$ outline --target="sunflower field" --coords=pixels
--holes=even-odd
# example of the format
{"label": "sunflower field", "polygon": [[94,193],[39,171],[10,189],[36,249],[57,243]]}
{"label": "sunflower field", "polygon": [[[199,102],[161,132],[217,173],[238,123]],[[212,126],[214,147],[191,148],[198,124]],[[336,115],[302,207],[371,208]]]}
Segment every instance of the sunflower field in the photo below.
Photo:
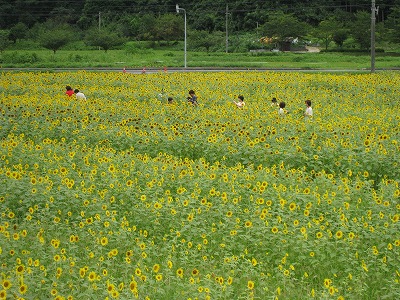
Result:
{"label": "sunflower field", "polygon": [[[400,125],[400,73],[384,72],[369,74],[279,72],[169,73],[145,74],[79,72],[4,72],[0,74],[0,299],[342,299],[400,299]],[[81,90],[87,97],[86,102],[65,95],[66,84]],[[286,103],[287,115],[279,116],[278,107],[270,105],[273,97]],[[195,90],[200,105],[194,106],[186,101],[190,89]],[[313,118],[304,118],[306,99],[312,100]],[[233,102],[239,94],[244,96],[245,106],[240,110]],[[174,103],[168,104],[167,97],[173,97]]]}

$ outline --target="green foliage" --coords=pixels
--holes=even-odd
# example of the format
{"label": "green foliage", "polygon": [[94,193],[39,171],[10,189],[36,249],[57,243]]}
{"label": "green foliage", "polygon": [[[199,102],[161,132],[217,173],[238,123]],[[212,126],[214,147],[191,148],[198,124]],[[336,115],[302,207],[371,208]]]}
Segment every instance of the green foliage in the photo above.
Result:
{"label": "green foliage", "polygon": [[[13,30],[10,39],[14,41],[25,38],[26,32],[31,36],[36,36],[33,29],[39,24],[45,23],[50,20],[56,20],[60,24],[65,23],[80,29],[79,40],[85,35],[87,30],[101,22],[101,26],[107,27],[111,24],[117,24],[123,36],[133,40],[165,41],[169,43],[178,39],[182,40],[183,22],[179,22],[183,14],[176,15],[175,4],[167,0],[158,1],[150,0],[137,1],[133,4],[125,0],[106,1],[90,0],[77,0],[72,3],[66,0],[56,1],[41,1],[37,0],[25,1],[3,0],[0,9],[0,28]],[[308,0],[295,1],[289,5],[286,0],[250,1],[216,1],[204,0],[193,2],[183,0],[180,4],[187,12],[188,29],[206,31],[210,33],[227,30],[231,33],[236,34],[255,32],[263,27],[277,15],[285,15],[286,21],[291,28],[287,28],[283,22],[277,22],[284,27],[278,27],[289,33],[282,34],[287,37],[294,37],[300,35],[297,31],[304,26],[296,27],[296,22],[306,23],[316,29],[322,22],[335,19],[343,23],[343,27],[352,33],[354,22],[358,18],[357,14],[362,13],[370,14],[370,1],[366,0],[345,2],[338,3],[334,1]],[[377,21],[378,36],[388,41],[399,43],[398,30],[399,3],[394,0],[390,0],[383,5],[380,5]],[[328,38],[333,27],[324,26],[325,33],[317,30],[318,39],[323,40],[324,46],[328,45]],[[360,45],[361,32],[355,34],[359,37],[354,37],[362,48],[366,47],[365,43]],[[379,23],[385,27],[379,30]],[[357,25],[359,31],[361,27]]]}
{"label": "green foliage", "polygon": [[15,43],[17,42],[15,41],[22,39],[26,37],[28,31],[28,27],[24,23],[20,22],[10,28],[10,39]]}
{"label": "green foliage", "polygon": [[400,42],[400,23],[398,17],[400,14],[400,4],[397,6],[392,7],[391,12],[386,23],[388,30],[388,38],[391,42],[399,44]]}
{"label": "green foliage", "polygon": [[28,52],[22,52],[12,51],[14,52],[9,52],[5,53],[1,56],[0,61],[2,64],[11,65],[18,65],[20,66],[33,65],[41,61],[41,60],[37,53],[33,52],[32,53]]}
{"label": "green foliage", "polygon": [[207,31],[203,30],[201,31],[190,31],[188,35],[188,41],[189,49],[193,51],[204,51],[208,52],[213,49],[221,50],[225,37],[223,32],[216,32],[210,33]]}
{"label": "green foliage", "polygon": [[[127,74],[111,72],[12,72],[0,74],[0,138],[0,205],[0,255],[2,262],[1,294],[3,298],[128,299],[235,299],[397,299],[400,292],[398,271],[400,215],[398,169],[400,160],[398,87],[400,79],[398,72],[381,72],[377,74],[327,74],[292,72],[248,72]],[[84,103],[63,94],[65,84],[82,89],[89,98]],[[269,100],[274,96],[286,101],[290,113],[281,118]],[[196,88],[200,106],[187,105],[186,96],[188,86]],[[314,118],[305,120],[302,114],[306,97],[313,100]],[[246,94],[246,107],[239,111],[231,101],[240,92]],[[166,103],[166,95],[173,95],[176,102],[173,106]]]}
{"label": "green foliage", "polygon": [[110,28],[101,28],[100,30],[96,28],[92,28],[86,35],[85,40],[88,45],[100,47],[106,52],[111,49],[122,45],[126,40],[125,38],[121,37],[120,33]]}
{"label": "green foliage", "polygon": [[11,42],[9,39],[9,31],[7,30],[0,30],[0,52],[2,52],[6,49],[7,49]]}
{"label": "green foliage", "polygon": [[[281,50],[289,50],[290,39],[307,36],[307,39],[317,41],[327,50],[333,40],[340,49],[351,43],[346,41],[350,36],[358,48],[368,49],[368,29],[370,25],[370,9],[368,1],[364,0],[351,5],[334,3],[330,1],[322,3],[321,0],[297,1],[288,5],[284,0],[272,1],[237,1],[231,2],[202,0],[194,3],[184,1],[179,3],[187,12],[187,31],[205,31],[213,37],[211,41],[195,41],[187,46],[195,49],[200,47],[210,51],[225,51],[225,42],[217,45],[214,37],[221,32],[229,32],[229,52],[241,52],[259,48],[255,43],[242,41],[240,36],[253,33],[258,39],[265,36],[275,37],[280,44]],[[25,39],[34,39],[43,34],[39,29],[56,20],[57,25],[65,24],[73,27],[75,31],[73,39],[83,41],[85,36],[92,36],[88,44],[110,49],[121,46],[120,37],[132,41],[153,41],[152,47],[175,44],[179,41],[183,41],[183,14],[176,14],[175,5],[166,0],[160,1],[144,0],[138,1],[133,5],[125,0],[111,1],[76,0],[72,6],[68,1],[41,1],[35,0],[27,2],[21,1],[4,0],[0,10],[0,17],[7,19],[6,23],[0,21],[1,28],[11,29],[10,38],[15,43]],[[376,28],[376,39],[385,42],[400,43],[398,21],[399,4],[392,0],[393,4],[387,3],[380,7]],[[118,32],[116,42],[111,44],[104,42],[99,38],[95,38],[91,32],[91,27],[98,27],[100,20],[100,27],[108,28],[113,32]],[[50,35],[51,43],[40,42],[55,52],[62,48],[61,44],[67,42]]]}
{"label": "green foliage", "polygon": [[297,38],[301,38],[307,34],[310,29],[310,27],[307,23],[299,21],[293,14],[286,14],[281,11],[279,11],[271,15],[270,14],[268,21],[261,27],[262,36],[273,38],[281,45],[293,39]]}
{"label": "green foliage", "polygon": [[151,14],[146,14],[139,18],[136,18],[138,17],[132,19],[131,25],[137,33],[137,39],[142,40],[156,40],[155,36],[154,35],[154,29],[156,22],[156,17]]}
{"label": "green foliage", "polygon": [[55,53],[58,50],[72,40],[73,36],[69,34],[70,33],[64,30],[60,29],[58,30],[44,31],[39,37],[39,41],[42,46],[51,50]]}
{"label": "green foliage", "polygon": [[160,16],[156,19],[156,23],[153,29],[153,35],[155,40],[160,41],[167,41],[167,44],[172,41],[180,40],[184,33],[183,26],[184,23],[181,17],[174,14],[165,14]]}
{"label": "green foliage", "polygon": [[370,47],[371,35],[370,27],[371,21],[371,14],[366,12],[358,12],[356,15],[356,19],[353,23],[351,34],[352,36],[358,44],[361,50],[362,49],[367,49]]}
{"label": "green foliage", "polygon": [[314,37],[315,37],[323,42],[325,46],[325,50],[327,50],[330,42],[335,39],[335,36],[337,36],[337,32],[339,32],[343,29],[343,25],[334,18],[332,16],[332,18],[325,20],[321,21],[318,26],[318,27],[313,30],[312,35]]}
{"label": "green foliage", "polygon": [[332,39],[335,43],[335,44],[341,48],[342,48],[344,43],[348,37],[348,30],[343,28],[339,28],[339,29],[334,31],[332,35]]}
{"label": "green foliage", "polygon": [[271,37],[276,37],[279,42],[283,41],[287,38],[291,38],[302,37],[306,35],[310,26],[304,22],[299,21],[293,14],[286,14],[280,11],[270,15],[270,16],[267,22],[264,24],[262,29],[266,36]]}
{"label": "green foliage", "polygon": [[[85,67],[91,67],[122,68],[121,63],[130,68],[158,67],[161,61],[163,66],[172,67],[181,67],[184,58],[183,53],[183,42],[179,43],[177,46],[164,48],[159,47],[151,48],[148,42],[130,42],[120,50],[110,50],[106,53],[97,49],[93,50],[59,50],[55,57],[51,52],[42,49],[33,51],[23,50],[5,50],[0,58],[3,62],[1,67],[22,67],[26,66],[22,61],[31,60],[29,67],[67,68],[72,67],[80,68]],[[283,52],[275,53],[268,50],[260,53],[247,51],[246,44],[249,39],[244,39],[242,46],[245,52],[233,52],[225,53],[225,44],[221,45],[221,52],[214,52],[188,51],[187,56],[189,67],[202,67],[206,68],[223,67],[236,67],[249,69],[282,68],[316,69],[348,69],[361,70],[365,72],[369,69],[371,60],[369,51],[360,50],[354,42],[345,45],[341,53],[331,51],[336,49],[329,49],[329,53],[324,52],[320,53],[295,53]],[[399,59],[398,52],[390,51],[376,51],[376,66],[381,69],[399,67]],[[75,56],[83,58],[78,62],[70,58]],[[31,59],[32,53],[36,53],[38,60]],[[237,40],[231,39],[229,44],[232,45]],[[233,51],[231,45],[229,51]],[[377,50],[382,49],[378,46]]]}
{"label": "green foliage", "polygon": [[31,39],[20,39],[22,40],[17,40],[15,44],[10,45],[9,49],[12,50],[23,50],[25,51],[40,50],[38,49],[43,50],[43,48],[40,44],[39,41]]}
{"label": "green foliage", "polygon": [[52,50],[54,54],[61,48],[70,42],[74,40],[74,32],[71,26],[67,24],[63,23],[58,23],[54,20],[50,20],[45,23],[40,25],[37,29],[38,33],[37,39],[41,45],[45,48]]}

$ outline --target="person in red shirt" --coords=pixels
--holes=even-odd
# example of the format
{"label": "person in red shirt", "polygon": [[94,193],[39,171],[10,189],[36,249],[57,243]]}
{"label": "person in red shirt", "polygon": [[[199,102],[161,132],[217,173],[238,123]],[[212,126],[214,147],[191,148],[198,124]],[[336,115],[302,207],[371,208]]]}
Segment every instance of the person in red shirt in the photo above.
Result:
{"label": "person in red shirt", "polygon": [[66,90],[65,94],[69,96],[75,95],[74,94],[74,90],[70,87],[72,86],[66,86]]}

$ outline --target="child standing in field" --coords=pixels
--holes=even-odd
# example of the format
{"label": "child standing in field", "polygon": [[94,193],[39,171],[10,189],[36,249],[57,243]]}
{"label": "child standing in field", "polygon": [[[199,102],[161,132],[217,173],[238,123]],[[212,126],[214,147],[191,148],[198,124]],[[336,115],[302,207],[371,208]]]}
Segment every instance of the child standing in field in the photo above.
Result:
{"label": "child standing in field", "polygon": [[307,100],[305,101],[306,109],[304,115],[307,118],[312,118],[313,116],[313,110],[311,106],[311,100]]}
{"label": "child standing in field", "polygon": [[283,101],[279,103],[279,109],[278,113],[280,117],[284,117],[286,113],[285,106],[286,106],[285,101],[284,103]]}
{"label": "child standing in field", "polygon": [[65,93],[66,95],[71,96],[74,94],[74,90],[70,87],[72,86],[67,85],[66,88],[66,92]]}
{"label": "child standing in field", "polygon": [[279,106],[279,105],[276,98],[274,96],[271,101],[271,107],[278,106]]}
{"label": "child standing in field", "polygon": [[238,95],[238,102],[234,101],[233,99],[233,101],[236,105],[237,107],[241,109],[244,108],[245,104],[244,100],[244,96],[240,95],[239,97]]}
{"label": "child standing in field", "polygon": [[81,92],[77,89],[75,89],[74,92],[76,96],[76,99],[79,100],[86,100],[86,96]]}
{"label": "child standing in field", "polygon": [[187,97],[188,102],[196,106],[198,105],[197,99],[197,95],[196,97],[194,90],[189,90],[189,97]]}

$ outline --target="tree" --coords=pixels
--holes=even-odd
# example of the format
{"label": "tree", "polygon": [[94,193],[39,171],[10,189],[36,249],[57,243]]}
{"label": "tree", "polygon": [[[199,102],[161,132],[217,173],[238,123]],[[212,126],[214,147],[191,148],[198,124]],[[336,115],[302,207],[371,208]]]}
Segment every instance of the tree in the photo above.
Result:
{"label": "tree", "polygon": [[[297,1],[279,0],[250,1],[244,0],[201,0],[197,1],[181,0],[177,2],[169,0],[139,0],[135,1],[125,0],[59,0],[55,1],[43,0],[0,0],[0,29],[16,29],[9,38],[15,42],[22,37],[23,31],[18,23],[25,24],[29,29],[52,18],[56,18],[59,23],[66,23],[85,31],[98,24],[100,18],[102,27],[110,22],[119,23],[124,35],[132,39],[156,41],[160,40],[160,28],[155,28],[156,20],[166,15],[174,15],[176,2],[187,11],[187,24],[190,28],[198,30],[205,30],[210,33],[226,30],[227,20],[229,34],[241,34],[248,32],[260,31],[260,37],[272,31],[275,36],[298,37],[300,31],[311,26],[315,27],[323,21],[334,17],[347,28],[353,29],[352,22],[356,20],[356,14],[363,12],[370,15],[370,0],[348,0],[344,1],[326,0],[301,0]],[[377,18],[377,31],[380,23],[384,24],[391,41],[400,41],[399,26],[400,0],[386,0],[376,4],[380,6]],[[330,39],[329,35],[320,37],[326,45]],[[365,24],[358,28],[365,29],[371,27]],[[176,38],[168,39],[165,35],[161,35],[167,42]],[[358,41],[362,34],[355,33]],[[262,24],[267,24],[273,27],[268,29]],[[291,31],[284,34],[278,31]],[[280,22],[276,19],[282,19],[286,22]],[[261,32],[262,25],[265,32]]]}
{"label": "tree", "polygon": [[286,14],[280,11],[279,11],[274,14],[270,16],[269,20],[264,24],[262,28],[262,32],[264,32],[264,36],[274,37],[281,46],[289,40],[295,38],[300,38],[306,35],[309,29],[309,25],[307,23],[299,21],[293,14]]}
{"label": "tree", "polygon": [[248,31],[256,29],[261,25],[259,24],[264,24],[266,20],[266,15],[263,11],[259,10],[255,10],[257,11],[247,13],[243,21],[243,26],[246,31]]}
{"label": "tree", "polygon": [[386,22],[386,25],[388,29],[388,39],[392,42],[396,43],[400,43],[400,4],[396,6],[394,6],[391,10],[391,12],[388,18],[388,22]]}
{"label": "tree", "polygon": [[167,45],[169,42],[178,40],[183,35],[182,24],[183,26],[183,21],[181,17],[174,14],[165,14],[160,16],[156,19],[156,23],[153,29],[153,35],[157,41],[167,41]]}
{"label": "tree", "polygon": [[18,39],[22,39],[26,37],[28,30],[28,28],[24,23],[20,22],[10,28],[10,38],[15,44]]}
{"label": "tree", "polygon": [[76,3],[75,2],[73,8],[67,7],[56,7],[51,11],[49,13],[49,17],[52,19],[56,19],[63,23],[74,24],[79,20],[79,15],[75,12],[76,6],[75,8]]}
{"label": "tree", "polygon": [[192,21],[190,23],[192,28],[194,28],[197,30],[205,30],[209,32],[210,33],[215,30],[216,26],[216,22],[218,18],[216,17],[215,13],[206,13],[208,14],[203,14],[201,18],[196,18]]}
{"label": "tree", "polygon": [[154,33],[154,29],[153,29],[156,23],[156,18],[151,14],[146,14],[138,18],[133,18],[130,23],[130,24],[136,33],[137,31],[137,39],[142,40],[155,40],[155,38],[153,34]]}
{"label": "tree", "polygon": [[93,28],[86,33],[85,41],[88,45],[92,46],[101,47],[106,53],[110,49],[114,47],[122,45],[125,41],[121,34],[115,30],[109,27],[104,27],[100,30],[97,28]]}
{"label": "tree", "polygon": [[138,37],[139,33],[139,29],[141,21],[139,16],[135,15],[124,14],[121,17],[118,21],[119,26],[122,34],[123,36],[128,37],[132,39]]}
{"label": "tree", "polygon": [[340,28],[334,32],[332,38],[336,45],[342,48],[343,46],[344,41],[348,38],[348,30],[344,28]]}
{"label": "tree", "polygon": [[208,31],[204,30],[193,30],[195,31],[190,31],[188,36],[190,48],[194,50],[198,50],[202,48],[205,48],[207,52],[209,52],[211,48],[216,47],[222,48],[222,45],[224,45],[225,34],[223,32],[219,32],[209,33]]}
{"label": "tree", "polygon": [[0,30],[0,52],[2,53],[11,43],[11,41],[9,39],[9,31],[7,30]]}
{"label": "tree", "polygon": [[321,21],[318,26],[313,32],[313,35],[318,39],[323,41],[325,45],[325,49],[327,50],[330,42],[332,41],[335,34],[335,33],[343,27],[344,26],[337,21],[337,20],[332,17],[331,18]]}
{"label": "tree", "polygon": [[371,14],[367,12],[361,11],[360,11],[356,13],[356,19],[354,22],[353,21],[351,34],[356,42],[360,45],[360,49],[368,49],[370,46],[370,41],[371,33],[370,35]]}
{"label": "tree", "polygon": [[54,54],[61,48],[73,40],[74,36],[74,32],[72,28],[67,24],[59,24],[55,21],[48,21],[39,28],[38,40],[41,45],[45,48],[52,50]]}

